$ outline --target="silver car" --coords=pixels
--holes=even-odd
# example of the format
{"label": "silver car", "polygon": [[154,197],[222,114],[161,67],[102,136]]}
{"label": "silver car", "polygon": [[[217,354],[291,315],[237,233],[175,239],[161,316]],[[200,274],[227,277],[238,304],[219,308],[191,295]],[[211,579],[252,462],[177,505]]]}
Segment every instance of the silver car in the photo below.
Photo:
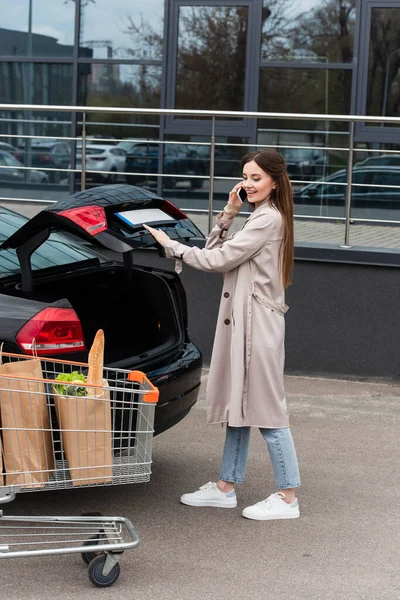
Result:
{"label": "silver car", "polygon": [[48,183],[49,179],[48,175],[45,171],[30,170],[26,172],[24,165],[11,154],[0,150],[0,180],[10,182],[21,183],[25,182],[25,176],[28,183]]}

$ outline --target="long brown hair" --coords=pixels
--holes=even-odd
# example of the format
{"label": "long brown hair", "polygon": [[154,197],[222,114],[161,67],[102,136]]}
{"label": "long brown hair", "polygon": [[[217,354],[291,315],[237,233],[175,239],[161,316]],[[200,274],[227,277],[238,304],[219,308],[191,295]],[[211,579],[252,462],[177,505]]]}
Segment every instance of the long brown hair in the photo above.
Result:
{"label": "long brown hair", "polygon": [[280,265],[283,287],[288,287],[291,282],[291,273],[294,263],[294,230],[293,207],[293,194],[292,187],[287,172],[285,163],[280,154],[272,150],[264,150],[257,152],[252,152],[245,155],[242,159],[242,170],[246,163],[253,161],[265,172],[271,176],[276,184],[276,188],[272,190],[270,200],[282,216],[283,224],[283,237],[280,249]]}

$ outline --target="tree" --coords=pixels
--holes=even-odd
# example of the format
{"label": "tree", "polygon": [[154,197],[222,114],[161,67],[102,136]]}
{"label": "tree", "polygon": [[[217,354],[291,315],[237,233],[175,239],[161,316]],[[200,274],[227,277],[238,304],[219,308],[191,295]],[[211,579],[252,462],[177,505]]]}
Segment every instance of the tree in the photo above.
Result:
{"label": "tree", "polygon": [[296,20],[297,22],[291,33],[292,45],[296,51],[305,51],[318,61],[327,62],[341,62],[348,63],[352,61],[353,55],[354,30],[355,22],[355,6],[356,0],[327,0],[319,6],[299,16]]}
{"label": "tree", "polygon": [[195,108],[222,110],[243,110],[247,32],[247,9],[243,7],[235,7],[229,6],[213,7],[186,7],[181,13],[179,24],[179,37],[177,71],[176,98],[175,102],[176,108]]}
{"label": "tree", "polygon": [[[162,60],[163,54],[163,36],[152,27],[148,22],[143,19],[143,14],[139,15],[140,20],[134,19],[131,15],[126,18],[125,28],[121,31],[130,37],[132,47],[126,50],[129,55],[133,58],[146,58],[156,60]],[[162,30],[162,19],[160,25],[160,30]]]}

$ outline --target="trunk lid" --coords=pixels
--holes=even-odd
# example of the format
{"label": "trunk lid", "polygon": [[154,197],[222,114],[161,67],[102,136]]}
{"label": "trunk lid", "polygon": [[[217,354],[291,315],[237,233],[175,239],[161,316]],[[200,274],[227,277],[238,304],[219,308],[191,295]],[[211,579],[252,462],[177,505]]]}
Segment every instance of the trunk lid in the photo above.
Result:
{"label": "trunk lid", "polygon": [[94,244],[124,253],[139,248],[157,247],[154,239],[143,227],[143,223],[162,229],[174,240],[187,240],[194,237],[204,237],[202,233],[190,219],[172,203],[147,190],[138,187],[121,184],[101,186],[73,194],[51,205],[39,213],[1,244],[2,248],[18,248],[34,237],[48,230],[57,230],[71,232]]}
{"label": "trunk lid", "polygon": [[162,229],[174,240],[187,240],[194,237],[204,237],[202,233],[190,219],[172,203],[145,189],[128,185],[119,184],[101,186],[70,195],[44,209],[20,228],[1,244],[0,248],[15,248],[21,268],[23,290],[29,291],[32,286],[32,271],[30,259],[33,252],[47,240],[51,232],[58,231],[69,232],[90,243],[122,254],[127,257],[133,249],[159,247],[155,240],[143,227],[143,223]]}

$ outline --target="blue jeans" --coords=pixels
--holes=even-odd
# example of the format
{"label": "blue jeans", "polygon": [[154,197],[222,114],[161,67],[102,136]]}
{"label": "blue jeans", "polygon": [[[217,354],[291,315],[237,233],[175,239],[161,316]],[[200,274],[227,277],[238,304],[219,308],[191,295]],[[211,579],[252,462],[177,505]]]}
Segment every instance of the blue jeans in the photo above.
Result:
{"label": "blue jeans", "polygon": [[[290,429],[291,428],[272,429],[260,428],[260,432],[267,443],[275,478],[275,482],[278,489],[288,489],[300,486],[300,478],[297,457]],[[221,470],[220,479],[227,482],[238,483],[243,483],[246,469],[249,450],[250,433],[251,427],[233,427],[227,426],[225,443]]]}

